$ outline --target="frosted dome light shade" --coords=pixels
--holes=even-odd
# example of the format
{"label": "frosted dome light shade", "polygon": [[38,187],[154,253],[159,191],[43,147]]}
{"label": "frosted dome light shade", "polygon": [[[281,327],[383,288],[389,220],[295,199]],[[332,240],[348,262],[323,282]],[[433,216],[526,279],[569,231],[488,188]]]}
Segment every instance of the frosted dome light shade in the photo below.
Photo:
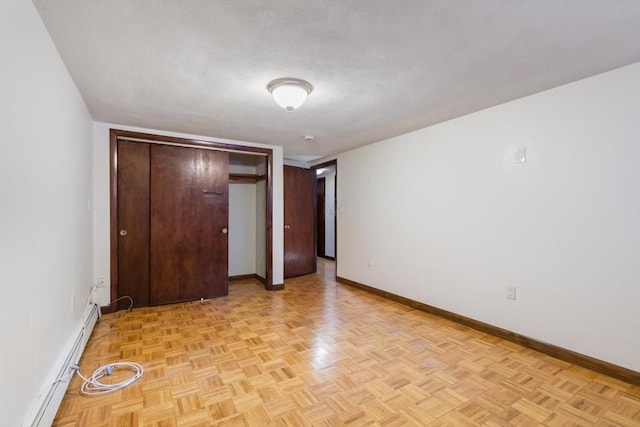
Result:
{"label": "frosted dome light shade", "polygon": [[306,90],[298,86],[288,85],[284,85],[278,87],[273,90],[272,94],[277,104],[289,111],[291,111],[301,106],[305,102],[307,95]]}
{"label": "frosted dome light shade", "polygon": [[271,92],[277,104],[283,108],[290,112],[299,107],[304,103],[307,97],[311,92],[313,88],[308,82],[299,79],[287,78],[273,80],[267,85],[267,89]]}

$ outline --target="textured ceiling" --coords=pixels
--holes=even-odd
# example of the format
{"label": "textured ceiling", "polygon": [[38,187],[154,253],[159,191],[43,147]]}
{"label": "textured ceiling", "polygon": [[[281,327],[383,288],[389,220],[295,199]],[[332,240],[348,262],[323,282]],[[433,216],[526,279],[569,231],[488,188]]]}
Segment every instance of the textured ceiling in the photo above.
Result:
{"label": "textured ceiling", "polygon": [[[615,68],[640,61],[640,0],[543,1],[453,0],[272,0],[268,1],[184,0],[35,0],[35,4],[94,119],[99,121],[285,146],[285,156],[304,160],[339,152],[407,132]],[[301,109],[288,113],[276,105],[265,87],[272,78],[295,77],[308,80],[315,89]],[[315,135],[316,143],[306,143],[303,136]]]}

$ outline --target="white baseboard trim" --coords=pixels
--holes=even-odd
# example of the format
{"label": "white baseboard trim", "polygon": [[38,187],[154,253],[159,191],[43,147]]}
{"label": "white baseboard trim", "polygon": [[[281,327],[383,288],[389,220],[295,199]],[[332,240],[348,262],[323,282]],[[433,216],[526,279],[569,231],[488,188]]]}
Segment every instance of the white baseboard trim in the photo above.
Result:
{"label": "white baseboard trim", "polygon": [[[60,405],[68,387],[70,382],[71,376],[67,375],[71,372],[71,367],[78,362],[83,352],[89,337],[100,317],[100,309],[98,305],[94,304],[88,308],[82,325],[65,356],[60,362],[57,374],[51,381],[51,386],[47,389],[36,399],[22,425],[24,426],[39,427],[51,426]],[[66,378],[66,380],[54,381],[59,378]]]}

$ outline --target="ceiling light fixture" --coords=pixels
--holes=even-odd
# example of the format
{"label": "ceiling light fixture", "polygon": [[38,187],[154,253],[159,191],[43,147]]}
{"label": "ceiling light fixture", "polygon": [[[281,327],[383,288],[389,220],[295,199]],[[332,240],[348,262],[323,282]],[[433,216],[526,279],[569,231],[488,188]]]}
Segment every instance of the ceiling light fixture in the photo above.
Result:
{"label": "ceiling light fixture", "polygon": [[272,81],[267,85],[267,89],[273,96],[276,103],[290,112],[299,107],[304,103],[307,97],[313,91],[313,86],[309,83],[303,80],[294,78],[280,78]]}

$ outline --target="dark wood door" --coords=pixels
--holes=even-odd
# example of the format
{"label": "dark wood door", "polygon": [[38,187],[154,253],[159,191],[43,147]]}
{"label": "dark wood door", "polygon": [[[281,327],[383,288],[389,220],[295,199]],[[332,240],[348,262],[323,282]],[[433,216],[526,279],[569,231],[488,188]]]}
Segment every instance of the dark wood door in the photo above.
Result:
{"label": "dark wood door", "polygon": [[[149,186],[150,172],[150,148],[148,144],[123,141],[118,141],[118,175],[117,189],[118,241],[118,296],[129,295],[132,299],[136,307],[149,305],[149,214],[150,190]],[[128,300],[119,302],[119,309],[124,309],[130,305]]]}
{"label": "dark wood door", "polygon": [[151,149],[151,193],[150,284],[150,305],[161,304],[228,295],[228,153],[217,151],[174,146],[154,145]]}
{"label": "dark wood door", "polygon": [[326,255],[325,250],[325,195],[326,179],[323,177],[317,179],[317,199],[316,206],[317,228],[317,255],[323,257]]}
{"label": "dark wood door", "polygon": [[288,166],[284,166],[284,221],[285,225],[284,236],[284,277],[287,278],[315,272],[316,268],[315,221],[315,172],[310,169],[305,169]]}

